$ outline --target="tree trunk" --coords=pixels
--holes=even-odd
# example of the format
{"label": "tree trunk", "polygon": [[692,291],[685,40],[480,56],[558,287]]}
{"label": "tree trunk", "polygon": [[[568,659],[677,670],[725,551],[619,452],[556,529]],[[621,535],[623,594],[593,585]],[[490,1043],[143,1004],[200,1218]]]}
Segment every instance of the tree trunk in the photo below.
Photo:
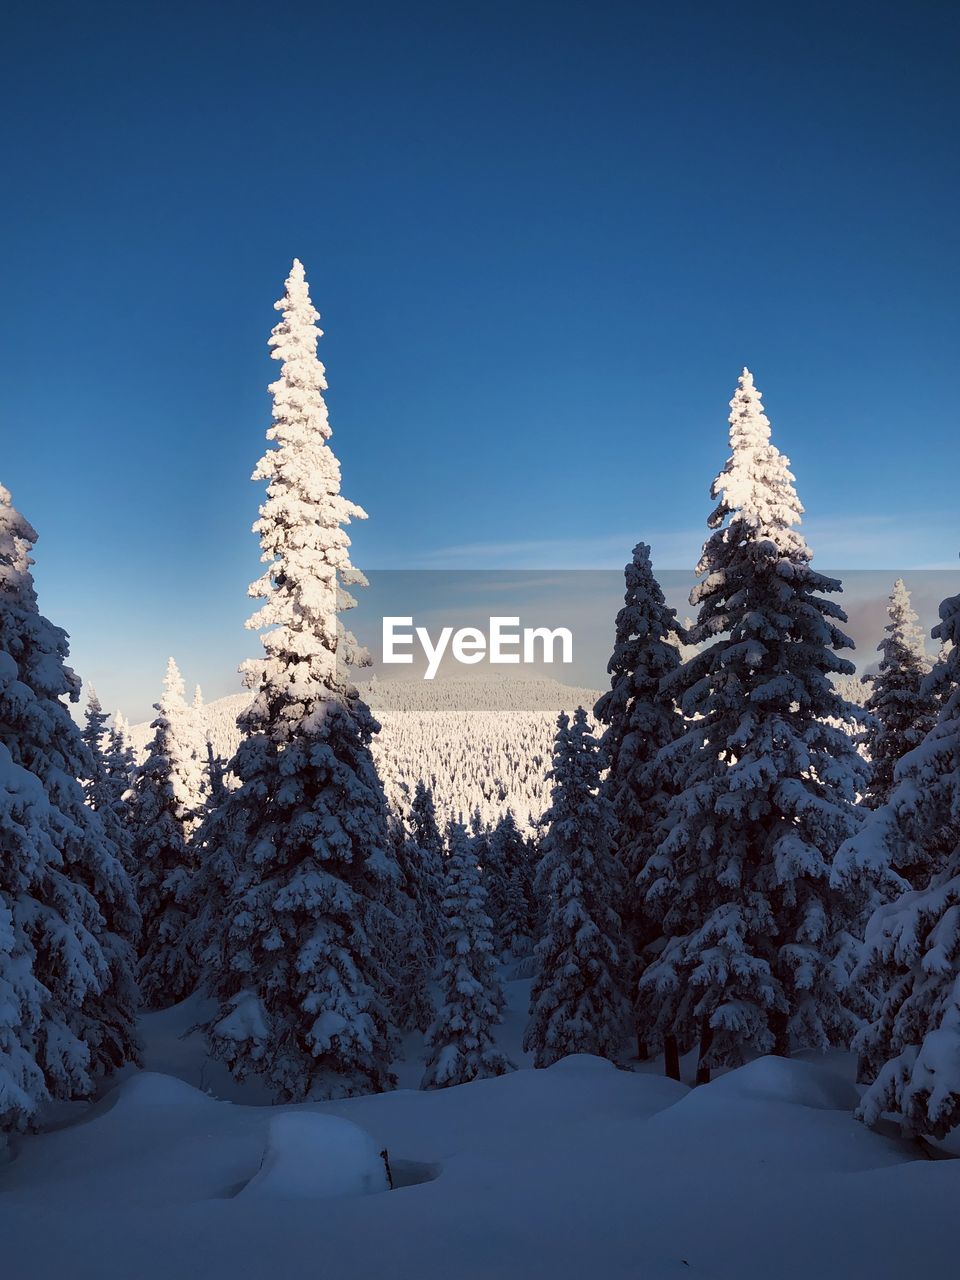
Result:
{"label": "tree trunk", "polygon": [[637,1059],[640,1061],[647,1061],[649,1056],[648,1048],[639,1026],[636,1031]]}
{"label": "tree trunk", "polygon": [[774,1038],[773,1054],[777,1056],[790,1057],[790,1049],[787,1031],[788,1019],[786,1014],[775,1011],[770,1014],[769,1025]]}
{"label": "tree trunk", "polygon": [[664,1068],[666,1076],[677,1081],[681,1079],[678,1043],[675,1036],[669,1035],[664,1038]]}
{"label": "tree trunk", "polygon": [[713,1037],[713,1030],[709,1024],[709,1017],[704,1016],[701,1025],[701,1030],[696,1077],[696,1085],[709,1083],[711,1078],[711,1069],[704,1061],[709,1052]]}

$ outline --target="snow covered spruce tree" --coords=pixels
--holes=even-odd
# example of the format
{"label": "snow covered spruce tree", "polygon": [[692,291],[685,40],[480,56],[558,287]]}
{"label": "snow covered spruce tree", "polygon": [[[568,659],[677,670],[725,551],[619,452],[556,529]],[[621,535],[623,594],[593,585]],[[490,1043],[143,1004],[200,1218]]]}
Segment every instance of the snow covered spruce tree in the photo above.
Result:
{"label": "snow covered spruce tree", "polygon": [[114,809],[122,815],[124,824],[127,828],[131,845],[130,853],[131,861],[129,868],[132,872],[132,837],[130,807],[132,788],[136,773],[136,756],[129,737],[129,725],[121,713],[117,712],[107,733],[103,749],[104,769],[106,781],[110,791],[110,802]]}
{"label": "snow covered spruce tree", "polygon": [[434,1011],[429,992],[429,984],[433,976],[435,959],[427,943],[421,911],[423,902],[422,867],[420,852],[400,820],[391,815],[390,822],[392,846],[399,875],[396,883],[387,881],[388,892],[384,894],[379,909],[383,916],[376,928],[385,945],[383,954],[387,1001],[392,1019],[400,1030],[425,1032],[433,1021]]}
{"label": "snow covered spruce tree", "polygon": [[[122,797],[128,787],[121,788],[122,781],[129,782],[129,775],[126,771],[126,758],[115,735],[116,730],[107,728],[108,715],[104,711],[95,690],[91,686],[88,691],[87,707],[81,736],[89,753],[90,773],[84,781],[84,793],[87,804],[99,813],[105,829],[120,852],[125,866],[129,868],[132,861],[129,817]],[[126,777],[117,777],[119,771]]]}
{"label": "snow covered spruce tree", "polygon": [[898,578],[889,597],[887,634],[878,647],[882,656],[877,673],[863,677],[873,687],[864,707],[873,716],[863,737],[871,762],[870,783],[861,803],[875,810],[889,798],[896,763],[925,737],[936,719],[934,698],[925,681],[931,666],[925,656],[923,637],[905,584]]}
{"label": "snow covered spruce tree", "polygon": [[444,854],[442,836],[437,822],[435,803],[432,788],[426,785],[422,780],[418,780],[410,808],[410,829],[418,847],[434,854],[441,868]]}
{"label": "snow covered spruce tree", "polygon": [[902,895],[876,908],[867,928],[864,957],[856,977],[867,987],[882,992],[874,1018],[860,1030],[856,1039],[861,1080],[869,1084],[857,1115],[871,1125],[893,1112],[907,1133],[941,1138],[960,1124],[960,647],[960,595],[944,600],[933,635],[954,644],[947,652],[944,676],[949,685],[939,718],[925,738],[895,768],[894,785],[888,802],[870,815],[853,848],[844,847],[845,866],[869,867],[874,877],[889,875],[889,868],[907,863],[914,875],[914,886],[901,879]]}
{"label": "snow covered spruce tree", "polygon": [[668,833],[640,875],[645,898],[667,941],[661,955],[646,968],[639,985],[641,1016],[658,1036],[675,1036],[682,1052],[699,1041],[699,1080],[708,1079],[712,1066],[739,1064],[749,1053],[780,1053],[846,1042],[850,1029],[839,995],[837,939],[850,931],[843,904],[830,888],[829,873],[834,851],[859,825],[855,801],[865,769],[849,735],[834,722],[854,722],[859,713],[838,695],[830,676],[854,670],[836,651],[853,646],[839,626],[846,618],[837,604],[823,597],[841,586],[810,568],[811,553],[796,527],[803,513],[786,460],[770,442],[770,427],[749,371],[744,370],[730,407],[731,456],[711,490],[717,500],[691,600],[700,610],[690,639],[705,646],[664,681],[664,691],[676,698],[689,723],[684,733],[661,753],[679,783],[667,814]]}
{"label": "snow covered spruce tree", "polygon": [[444,887],[444,857],[443,840],[438,827],[432,790],[421,780],[417,781],[409,814],[409,841],[412,847],[408,852],[412,867],[410,878],[413,895],[416,899],[428,955],[433,965],[439,958],[443,933],[442,902]]}
{"label": "snow covered spruce tree", "polygon": [[203,814],[204,802],[193,709],[184,701],[184,681],[172,656],[168,661],[161,697],[155,705],[157,715],[151,724],[154,734],[134,778],[132,804],[133,855],[136,868],[135,885],[143,922],[140,952],[140,985],[145,1004],[151,1008],[165,1008],[189,996],[197,988],[198,961],[190,941],[196,861],[193,834]]}
{"label": "snow covered spruce tree", "polygon": [[204,765],[204,774],[207,811],[214,811],[219,808],[226,798],[228,789],[226,780],[227,764],[223,757],[215,752],[212,742],[207,739],[206,748],[206,757]]}
{"label": "snow covered spruce tree", "polygon": [[429,1054],[421,1088],[440,1088],[504,1074],[514,1067],[494,1044],[492,1029],[501,1019],[504,1001],[496,964],[490,918],[485,913],[486,896],[471,839],[460,821],[450,824],[443,909],[445,925],[439,1011],[427,1037]]}
{"label": "snow covered spruce tree", "polygon": [[533,873],[528,844],[517,823],[512,809],[508,809],[498,820],[493,830],[479,837],[478,855],[482,856],[481,868],[488,907],[498,951],[510,951],[522,946],[522,940],[530,936],[533,893],[532,885]]}
{"label": "snow covered spruce tree", "polygon": [[522,868],[515,867],[507,883],[502,915],[500,919],[498,933],[505,955],[516,957],[530,957],[533,941],[533,927],[530,901],[532,886]]}
{"label": "snow covered spruce tree", "polygon": [[196,684],[191,708],[192,716],[192,727],[193,749],[199,771],[202,812],[210,806],[210,789],[208,771],[210,755],[209,729],[207,713],[200,686]]}
{"label": "snow covered spruce tree", "polygon": [[123,768],[126,761],[114,759],[112,735],[106,728],[107,717],[94,690],[90,688],[82,738],[87,749],[87,774],[83,781],[86,804],[99,815],[105,836],[121,868],[94,890],[105,927],[101,940],[110,975],[98,994],[90,997],[85,1008],[92,1024],[88,1038],[92,1065],[97,1075],[105,1075],[128,1062],[139,1062],[139,1046],[136,1034],[136,1019],[141,1000],[135,976],[141,917],[130,874],[133,863],[132,838],[128,808],[114,771]]}
{"label": "snow covered spruce tree", "polygon": [[36,533],[13,506],[9,492],[0,485],[0,1130],[24,1128],[47,1097],[72,1098],[89,1095],[96,1074],[105,1068],[113,1043],[126,1044],[127,1027],[104,1022],[116,1012],[108,1002],[98,1003],[112,982],[108,927],[101,911],[128,892],[123,867],[97,813],[85,804],[81,780],[93,771],[86,747],[63,699],[77,700],[80,681],[66,665],[68,637],[39,613],[30,565]]}
{"label": "snow covered spruce tree", "polygon": [[281,1100],[343,1096],[388,1087],[395,1040],[385,1001],[390,983],[385,967],[395,941],[379,935],[396,876],[383,791],[369,749],[378,725],[348,679],[349,668],[365,657],[339,615],[355,603],[346,588],[366,581],[351,564],[345,524],[366,514],[340,493],[340,467],[330,447],[323,367],[316,356],[319,331],[302,264],[295,260],[277,309],[282,313],[269,341],[281,375],[271,386],[274,422],[266,434],[272,443],[252,476],[269,484],[257,524],[266,571],[249,592],[265,601],[247,625],[263,633],[264,659],[246,664],[246,681],[255,697],[239,722],[245,736],[230,767],[238,782],[205,829],[204,839],[224,880],[225,913],[207,948],[208,984],[220,1007],[207,1029],[212,1049],[241,1078],[253,1071],[271,1084]]}
{"label": "snow covered spruce tree", "polygon": [[[612,687],[596,703],[595,716],[606,727],[601,740],[602,759],[607,769],[602,791],[613,807],[616,862],[622,885],[620,914],[625,934],[622,961],[625,974],[629,965],[642,969],[661,933],[645,911],[639,886],[640,873],[660,842],[672,789],[669,771],[659,752],[678,738],[684,724],[671,693],[664,692],[661,685],[681,665],[680,646],[686,636],[672,609],[667,607],[661,587],[653,572],[648,544],[640,543],[634,549],[631,563],[626,566],[624,605],[617,615],[614,650],[607,667]],[[665,1047],[670,1074],[677,1076],[676,1045],[670,1040]],[[646,1055],[646,1030],[638,1025],[637,1036],[639,1056]],[[629,987],[634,991],[636,974]]]}
{"label": "snow covered spruce tree", "polygon": [[931,698],[936,716],[948,700],[951,694],[951,682],[949,677],[951,652],[954,646],[948,641],[941,641],[939,651],[930,671],[925,689]]}
{"label": "snow covered spruce tree", "polygon": [[547,814],[549,825],[536,875],[536,888],[545,910],[542,936],[536,948],[538,971],[531,991],[530,1020],[524,1039],[524,1049],[533,1052],[535,1067],[545,1067],[571,1053],[589,1053],[615,1060],[621,1051],[631,1009],[622,985],[630,970],[625,961],[621,923],[615,907],[618,882],[611,869],[613,805],[601,792],[599,747],[588,726],[585,710],[579,707],[572,724],[566,714],[560,714],[553,756],[551,806]]}

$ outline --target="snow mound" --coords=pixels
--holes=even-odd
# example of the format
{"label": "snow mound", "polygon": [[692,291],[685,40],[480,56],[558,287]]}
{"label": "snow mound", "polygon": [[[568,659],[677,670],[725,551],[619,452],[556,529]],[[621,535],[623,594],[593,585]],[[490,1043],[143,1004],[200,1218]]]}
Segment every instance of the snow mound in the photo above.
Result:
{"label": "snow mound", "polygon": [[367,1195],[389,1190],[385,1163],[378,1146],[366,1131],[349,1121],[333,1115],[288,1112],[272,1117],[261,1168],[238,1194],[247,1198],[302,1200]]}
{"label": "snow mound", "polygon": [[852,1111],[858,1103],[859,1095],[854,1085],[828,1069],[813,1063],[766,1055],[718,1078],[707,1087],[714,1098],[718,1094],[747,1099],[779,1102],[823,1110]]}
{"label": "snow mound", "polygon": [[122,1083],[117,1090],[113,1109],[132,1107],[145,1110],[160,1109],[180,1111],[186,1107],[201,1108],[221,1105],[205,1093],[180,1079],[169,1075],[148,1071],[138,1073]]}
{"label": "snow mound", "polygon": [[581,1074],[613,1071],[617,1069],[613,1063],[606,1059],[598,1056],[584,1053],[569,1054],[555,1062],[547,1069],[555,1073],[562,1073]]}

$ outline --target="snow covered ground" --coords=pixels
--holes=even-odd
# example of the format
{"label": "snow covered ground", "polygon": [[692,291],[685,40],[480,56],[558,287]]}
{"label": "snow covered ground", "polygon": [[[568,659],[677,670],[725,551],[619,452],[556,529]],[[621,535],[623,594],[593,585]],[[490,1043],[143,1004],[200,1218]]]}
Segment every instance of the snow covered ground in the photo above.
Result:
{"label": "snow covered ground", "polygon": [[[652,1064],[632,1073],[591,1057],[567,1058],[545,1072],[530,1070],[519,1047],[530,983],[514,981],[500,1044],[522,1069],[505,1077],[435,1092],[418,1092],[420,1047],[411,1039],[395,1093],[331,1103],[271,1109],[254,1086],[240,1087],[204,1058],[197,1037],[183,1034],[201,1011],[195,1000],[144,1020],[148,1070],[130,1073],[97,1105],[64,1108],[45,1133],[20,1140],[14,1159],[0,1168],[0,1237],[4,1242],[4,1280],[168,1280],[181,1276],[218,1280],[315,1277],[319,1280],[491,1280],[501,1278],[664,1280],[683,1276],[733,1280],[945,1278],[956,1274],[955,1216],[960,1197],[960,1160],[930,1160],[895,1137],[873,1134],[851,1118],[856,1092],[846,1056],[794,1062],[764,1058],[695,1091],[661,1077]],[[362,1149],[342,1127],[307,1124],[316,1115],[340,1116],[367,1131],[377,1152],[388,1149],[397,1189],[321,1198],[309,1195],[311,1128],[322,1145],[332,1127],[342,1150]],[[281,1186],[262,1196],[244,1190],[260,1171],[272,1121],[279,1115],[304,1117],[303,1130],[275,1124],[270,1141],[287,1159]]]}

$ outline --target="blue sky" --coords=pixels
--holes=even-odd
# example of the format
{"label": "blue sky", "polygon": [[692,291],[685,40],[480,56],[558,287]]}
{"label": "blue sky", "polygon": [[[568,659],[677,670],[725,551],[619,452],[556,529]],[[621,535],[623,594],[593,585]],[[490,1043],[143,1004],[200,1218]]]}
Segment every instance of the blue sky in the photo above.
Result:
{"label": "blue sky", "polygon": [[323,319],[331,414],[347,492],[372,518],[354,531],[357,563],[372,567],[616,567],[642,536],[662,567],[688,567],[702,538],[710,481],[724,460],[727,404],[741,365],[752,367],[809,514],[808,535],[822,567],[903,568],[957,564],[957,149],[960,12],[946,4],[502,4],[31,5],[7,14],[2,55],[4,201],[0,207],[2,481],[40,532],[36,572],[43,610],[72,633],[75,666],[132,715],[146,714],[170,651],[212,697],[234,688],[236,663],[259,648],[242,626],[258,551],[249,531],[259,496],[249,479],[268,419],[266,338],[291,257],[303,258]]}

